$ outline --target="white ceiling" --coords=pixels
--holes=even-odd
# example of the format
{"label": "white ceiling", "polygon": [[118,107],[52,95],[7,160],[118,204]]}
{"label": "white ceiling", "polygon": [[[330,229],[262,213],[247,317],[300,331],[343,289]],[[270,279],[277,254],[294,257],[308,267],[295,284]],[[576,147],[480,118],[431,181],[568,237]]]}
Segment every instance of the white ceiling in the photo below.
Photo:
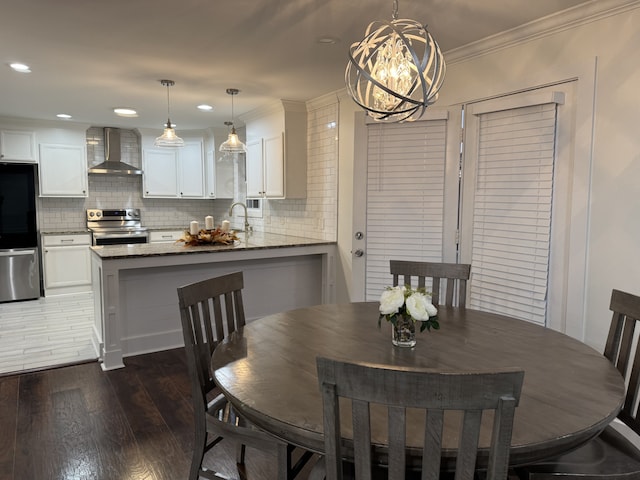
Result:
{"label": "white ceiling", "polygon": [[[171,118],[178,130],[225,126],[223,121],[231,119],[231,97],[224,92],[229,86],[242,91],[234,99],[235,117],[278,99],[309,100],[344,87],[344,70],[350,44],[361,39],[370,21],[391,19],[393,0],[138,0],[10,0],[3,3],[0,13],[0,116],[53,120],[58,112],[71,114],[74,121],[99,126],[161,128],[167,117],[166,88],[159,83],[160,78],[172,79],[177,83],[171,90]],[[452,49],[574,6],[595,1],[575,0],[399,0],[399,16],[424,22],[445,53]],[[123,118],[113,115],[112,108],[128,105],[138,110],[139,118]],[[31,65],[32,74],[16,73],[7,66],[14,61]],[[216,106],[212,113],[204,113],[194,108],[203,102]],[[317,40],[328,37],[338,39],[335,44],[321,44]]]}

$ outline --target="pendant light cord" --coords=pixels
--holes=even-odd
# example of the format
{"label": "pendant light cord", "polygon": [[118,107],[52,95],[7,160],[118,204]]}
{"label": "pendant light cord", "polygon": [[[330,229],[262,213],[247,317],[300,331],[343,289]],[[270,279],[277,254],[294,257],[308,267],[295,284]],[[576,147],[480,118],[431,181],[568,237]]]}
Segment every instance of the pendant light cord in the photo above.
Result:
{"label": "pendant light cord", "polygon": [[168,84],[167,86],[167,104],[168,118],[170,118],[170,95],[169,90],[170,88]]}

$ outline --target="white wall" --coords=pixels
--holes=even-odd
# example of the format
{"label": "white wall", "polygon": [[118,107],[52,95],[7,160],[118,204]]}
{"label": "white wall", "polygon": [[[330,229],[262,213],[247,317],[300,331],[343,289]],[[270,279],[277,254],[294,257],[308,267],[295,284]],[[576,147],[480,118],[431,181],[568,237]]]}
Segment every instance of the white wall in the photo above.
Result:
{"label": "white wall", "polygon": [[[578,77],[578,103],[572,199],[571,224],[567,226],[567,234],[572,236],[571,269],[568,278],[570,291],[566,315],[584,317],[584,330],[580,338],[601,352],[612,315],[608,309],[611,290],[616,288],[640,295],[640,137],[637,118],[640,111],[640,2],[613,0],[597,2],[563,17],[552,19],[446,54],[448,69],[438,106],[460,104]],[[353,196],[353,189],[348,189],[350,167],[353,163],[353,148],[341,140],[353,134],[353,105],[340,102],[340,205],[346,205]],[[352,232],[345,233],[346,219],[339,218],[339,246],[343,272],[351,272],[350,244]],[[609,12],[595,11],[605,5],[614,9]],[[568,318],[569,322],[581,320]]]}

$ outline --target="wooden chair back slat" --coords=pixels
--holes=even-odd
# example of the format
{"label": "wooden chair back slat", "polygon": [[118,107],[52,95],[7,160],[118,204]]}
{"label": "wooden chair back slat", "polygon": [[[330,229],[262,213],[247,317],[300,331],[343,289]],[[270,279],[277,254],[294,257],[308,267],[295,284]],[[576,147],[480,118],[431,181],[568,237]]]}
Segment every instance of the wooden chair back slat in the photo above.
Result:
{"label": "wooden chair back slat", "polygon": [[[458,306],[464,308],[466,304],[466,284],[470,277],[471,266],[467,264],[420,262],[399,260],[390,260],[390,270],[392,277],[393,287],[401,284],[419,288],[425,288],[427,278],[431,278],[431,291],[432,301],[434,305]],[[444,303],[442,301],[444,291]]]}
{"label": "wooden chair back slat", "polygon": [[512,433],[516,402],[513,398],[502,397],[499,401],[498,410],[500,414],[495,416],[493,428],[494,435],[492,439],[491,450],[487,471],[487,478],[508,478],[508,462],[502,456],[505,452],[498,447],[506,442],[510,443]]}
{"label": "wooden chair back slat", "polygon": [[424,439],[424,445],[422,463],[422,476],[427,480],[438,480],[440,476],[441,452],[441,447],[444,423],[444,411],[440,409],[431,409],[427,417]]}
{"label": "wooden chair back slat", "polygon": [[480,430],[482,415],[482,410],[473,410],[464,411],[464,420],[462,426],[461,440],[456,461],[456,469],[455,480],[473,480],[477,454],[477,448]]}
{"label": "wooden chair back slat", "polygon": [[442,443],[442,410],[464,410],[456,468],[456,480],[472,480],[475,472],[481,419],[483,410],[492,410],[499,419],[493,424],[500,429],[493,432],[499,437],[492,443],[490,455],[491,471],[504,476],[490,476],[486,480],[505,480],[507,471],[514,411],[519,400],[524,374],[523,370],[513,369],[508,371],[484,373],[440,373],[421,368],[397,370],[381,365],[347,363],[320,357],[317,360],[318,378],[323,395],[326,480],[342,480],[341,462],[342,454],[341,426],[338,404],[339,397],[351,399],[356,479],[370,479],[372,462],[371,455],[371,431],[369,413],[371,404],[379,404],[388,407],[389,480],[405,479],[406,436],[406,408],[425,409],[426,415],[422,480],[434,480],[438,477]]}
{"label": "wooden chair back slat", "polygon": [[369,404],[366,402],[355,400],[352,403],[352,416],[354,425],[357,425],[360,434],[354,440],[354,449],[356,453],[355,460],[355,472],[356,478],[360,478],[364,480],[371,480],[371,473],[370,469],[371,461],[371,438],[370,419]]}
{"label": "wooden chair back slat", "polygon": [[[389,449],[389,476],[395,478],[400,478],[406,470],[406,461],[405,457],[406,445],[406,410],[402,407],[388,406],[388,423]],[[368,464],[370,470],[371,460]]]}

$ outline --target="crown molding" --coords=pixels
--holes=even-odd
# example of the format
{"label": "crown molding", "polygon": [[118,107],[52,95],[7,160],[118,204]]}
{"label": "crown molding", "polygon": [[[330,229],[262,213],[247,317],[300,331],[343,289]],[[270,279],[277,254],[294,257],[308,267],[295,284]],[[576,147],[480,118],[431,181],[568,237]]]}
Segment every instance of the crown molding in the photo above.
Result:
{"label": "crown molding", "polygon": [[453,65],[473,58],[480,57],[504,49],[540,38],[548,36],[602,19],[636,9],[640,7],[640,0],[591,0],[588,2],[568,9],[533,21],[512,29],[490,36],[478,41],[448,51],[444,53],[447,65]]}
{"label": "crown molding", "polygon": [[334,91],[315,98],[310,100],[306,102],[308,112],[311,111],[330,106],[338,104],[340,101],[340,91]]}
{"label": "crown molding", "polygon": [[306,112],[307,110],[306,102],[283,99],[278,100],[257,108],[237,117],[245,123],[249,122],[258,118],[273,114],[285,112]]}
{"label": "crown molding", "polygon": [[44,128],[70,130],[83,130],[85,131],[93,125],[67,120],[48,120],[19,117],[0,117],[0,125],[4,128],[14,129],[25,128]]}

